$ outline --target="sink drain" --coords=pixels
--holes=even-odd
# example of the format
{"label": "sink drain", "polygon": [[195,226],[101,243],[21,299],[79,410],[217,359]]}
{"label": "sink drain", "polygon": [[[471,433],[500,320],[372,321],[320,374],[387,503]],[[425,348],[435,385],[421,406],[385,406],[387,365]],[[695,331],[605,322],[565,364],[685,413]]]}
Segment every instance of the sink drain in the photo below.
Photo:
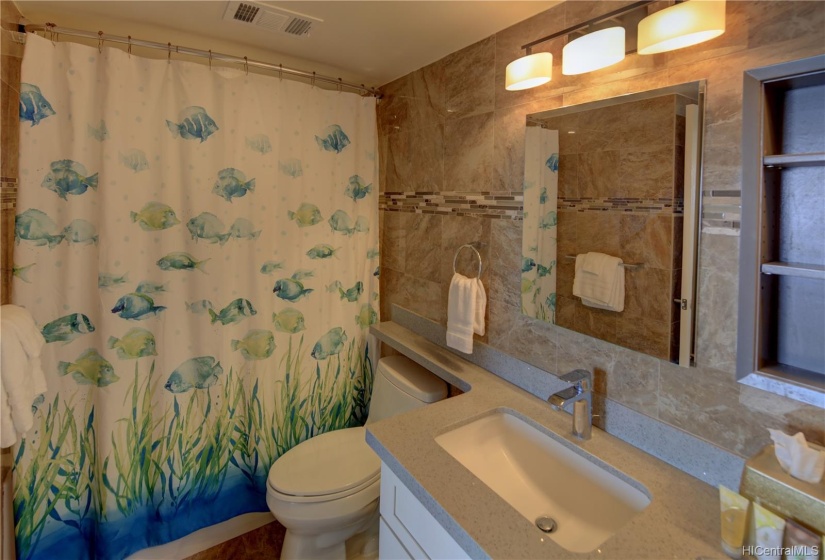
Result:
{"label": "sink drain", "polygon": [[548,516],[539,516],[535,521],[535,525],[542,531],[549,534],[556,531],[557,527],[555,520]]}

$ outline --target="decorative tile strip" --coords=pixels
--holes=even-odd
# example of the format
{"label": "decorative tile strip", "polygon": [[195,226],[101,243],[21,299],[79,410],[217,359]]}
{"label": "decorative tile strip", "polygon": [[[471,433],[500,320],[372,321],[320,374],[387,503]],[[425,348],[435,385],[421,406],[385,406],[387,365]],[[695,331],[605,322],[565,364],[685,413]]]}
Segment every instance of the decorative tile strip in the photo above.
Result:
{"label": "decorative tile strip", "polygon": [[664,214],[673,215],[682,215],[684,211],[684,200],[680,198],[647,199],[627,197],[619,198],[559,197],[558,202],[558,210],[574,210],[580,212],[611,211],[629,213]]}
{"label": "decorative tile strip", "polygon": [[0,208],[4,209],[14,209],[16,206],[18,187],[16,180],[8,180],[4,177],[3,180],[0,184]]}
{"label": "decorative tile strip", "polygon": [[494,218],[501,219],[521,220],[523,213],[523,193],[519,191],[488,191],[460,192],[456,191],[422,192],[411,191],[407,192],[382,192],[379,199],[379,208],[384,211]]}

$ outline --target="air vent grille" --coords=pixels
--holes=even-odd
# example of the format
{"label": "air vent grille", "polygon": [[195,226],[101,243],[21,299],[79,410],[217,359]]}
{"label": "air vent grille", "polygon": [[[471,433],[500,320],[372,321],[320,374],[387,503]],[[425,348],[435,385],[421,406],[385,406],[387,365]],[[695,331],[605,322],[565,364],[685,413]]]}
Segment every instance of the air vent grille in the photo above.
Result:
{"label": "air vent grille", "polygon": [[312,26],[312,22],[304,19],[298,18],[294,18],[286,27],[284,30],[285,33],[296,35],[303,35],[309,33]]}
{"label": "air vent grille", "polygon": [[233,17],[235,20],[244,22],[251,23],[260,10],[258,7],[248,4],[244,3],[240,3]]}

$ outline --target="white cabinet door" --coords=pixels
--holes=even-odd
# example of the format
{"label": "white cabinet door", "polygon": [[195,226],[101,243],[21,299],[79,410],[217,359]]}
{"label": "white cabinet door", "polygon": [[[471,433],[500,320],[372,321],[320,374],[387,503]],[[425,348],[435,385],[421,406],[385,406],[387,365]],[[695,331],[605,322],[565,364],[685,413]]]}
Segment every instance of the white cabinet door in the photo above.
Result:
{"label": "white cabinet door", "polygon": [[427,510],[424,506],[386,465],[382,464],[380,510],[382,522],[381,530],[387,527],[387,538],[394,537],[395,542],[384,545],[385,532],[379,534],[379,560],[392,560],[391,554],[397,554],[396,543],[409,555],[402,558],[429,559],[447,559],[452,560],[469,559],[468,555]]}

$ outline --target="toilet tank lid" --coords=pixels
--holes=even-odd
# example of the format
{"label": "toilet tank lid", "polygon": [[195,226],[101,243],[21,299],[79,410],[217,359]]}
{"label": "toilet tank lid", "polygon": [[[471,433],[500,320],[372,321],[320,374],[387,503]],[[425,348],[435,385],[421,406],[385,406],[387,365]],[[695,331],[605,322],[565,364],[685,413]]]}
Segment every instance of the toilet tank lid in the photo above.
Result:
{"label": "toilet tank lid", "polygon": [[414,362],[405,356],[397,355],[383,358],[378,362],[378,373],[384,375],[386,379],[399,389],[419,400],[426,403],[431,403],[447,398],[447,383],[422,366]]}

